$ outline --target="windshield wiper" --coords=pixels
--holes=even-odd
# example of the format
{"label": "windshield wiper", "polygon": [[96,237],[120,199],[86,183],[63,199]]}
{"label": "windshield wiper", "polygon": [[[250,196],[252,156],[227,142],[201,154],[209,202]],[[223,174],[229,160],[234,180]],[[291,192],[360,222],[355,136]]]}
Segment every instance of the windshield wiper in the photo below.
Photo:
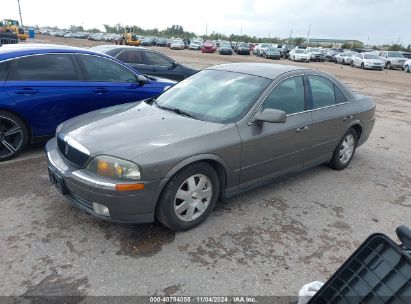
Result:
{"label": "windshield wiper", "polygon": [[176,113],[176,114],[186,116],[195,119],[199,119],[196,116],[185,111],[177,108],[171,107],[162,106],[160,105],[156,102],[156,104],[159,108]]}

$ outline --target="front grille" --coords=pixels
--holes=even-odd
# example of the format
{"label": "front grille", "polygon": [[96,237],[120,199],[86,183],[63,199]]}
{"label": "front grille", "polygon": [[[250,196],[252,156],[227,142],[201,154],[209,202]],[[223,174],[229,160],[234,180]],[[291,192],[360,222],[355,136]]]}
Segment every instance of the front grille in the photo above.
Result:
{"label": "front grille", "polygon": [[60,152],[62,156],[66,159],[72,164],[78,167],[82,167],[85,165],[89,158],[89,154],[87,154],[77,149],[71,145],[70,144],[67,140],[64,135],[60,133],[57,137],[57,144]]}

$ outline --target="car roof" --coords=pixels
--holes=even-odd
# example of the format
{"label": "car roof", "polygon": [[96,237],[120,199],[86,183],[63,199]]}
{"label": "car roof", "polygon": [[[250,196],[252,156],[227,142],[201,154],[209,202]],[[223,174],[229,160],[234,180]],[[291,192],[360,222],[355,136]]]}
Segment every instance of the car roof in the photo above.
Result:
{"label": "car roof", "polygon": [[98,45],[90,48],[90,50],[95,51],[93,50],[100,52],[107,52],[111,50],[118,49],[138,49],[143,50],[152,51],[151,49],[143,47],[137,46],[139,47],[134,46],[122,45],[118,45],[107,44],[103,45]]}
{"label": "car roof", "polygon": [[74,53],[89,54],[102,55],[99,53],[89,49],[85,49],[74,47],[58,45],[46,44],[15,44],[13,45],[3,45],[0,49],[0,60],[3,60],[11,58],[37,54],[56,53]]}
{"label": "car roof", "polygon": [[288,72],[300,70],[308,70],[305,68],[297,67],[295,66],[278,64],[258,63],[234,63],[230,64],[223,64],[215,66],[208,68],[210,70],[216,70],[234,72],[247,74],[266,78],[270,79],[274,79],[280,75]]}

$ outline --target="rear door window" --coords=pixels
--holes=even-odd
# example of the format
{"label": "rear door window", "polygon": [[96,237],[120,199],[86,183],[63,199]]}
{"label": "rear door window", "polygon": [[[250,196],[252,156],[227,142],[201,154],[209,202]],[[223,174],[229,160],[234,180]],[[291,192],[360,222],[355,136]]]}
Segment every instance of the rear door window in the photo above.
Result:
{"label": "rear door window", "polygon": [[80,81],[80,76],[76,69],[72,56],[69,54],[47,54],[45,55],[34,55],[15,59],[8,77],[8,80],[15,81]]}
{"label": "rear door window", "polygon": [[336,91],[338,94],[338,98],[340,102],[343,95],[341,91],[337,88],[334,85],[331,81],[325,78],[320,76],[309,75],[307,76],[311,88],[313,107],[313,109],[316,109],[333,105],[337,104]]}

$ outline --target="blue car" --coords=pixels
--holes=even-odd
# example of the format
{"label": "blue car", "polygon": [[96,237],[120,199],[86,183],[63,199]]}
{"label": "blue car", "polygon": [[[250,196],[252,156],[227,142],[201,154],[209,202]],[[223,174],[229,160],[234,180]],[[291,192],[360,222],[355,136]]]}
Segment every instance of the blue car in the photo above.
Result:
{"label": "blue car", "polygon": [[157,96],[174,84],[172,80],[147,77],[137,72],[129,66],[117,60],[110,56],[84,49],[63,46],[49,45],[33,45],[4,46],[0,48],[0,161],[11,159],[24,149],[27,144],[43,140],[54,135],[56,127],[62,122],[75,116],[98,109],[124,103],[138,101]]}

